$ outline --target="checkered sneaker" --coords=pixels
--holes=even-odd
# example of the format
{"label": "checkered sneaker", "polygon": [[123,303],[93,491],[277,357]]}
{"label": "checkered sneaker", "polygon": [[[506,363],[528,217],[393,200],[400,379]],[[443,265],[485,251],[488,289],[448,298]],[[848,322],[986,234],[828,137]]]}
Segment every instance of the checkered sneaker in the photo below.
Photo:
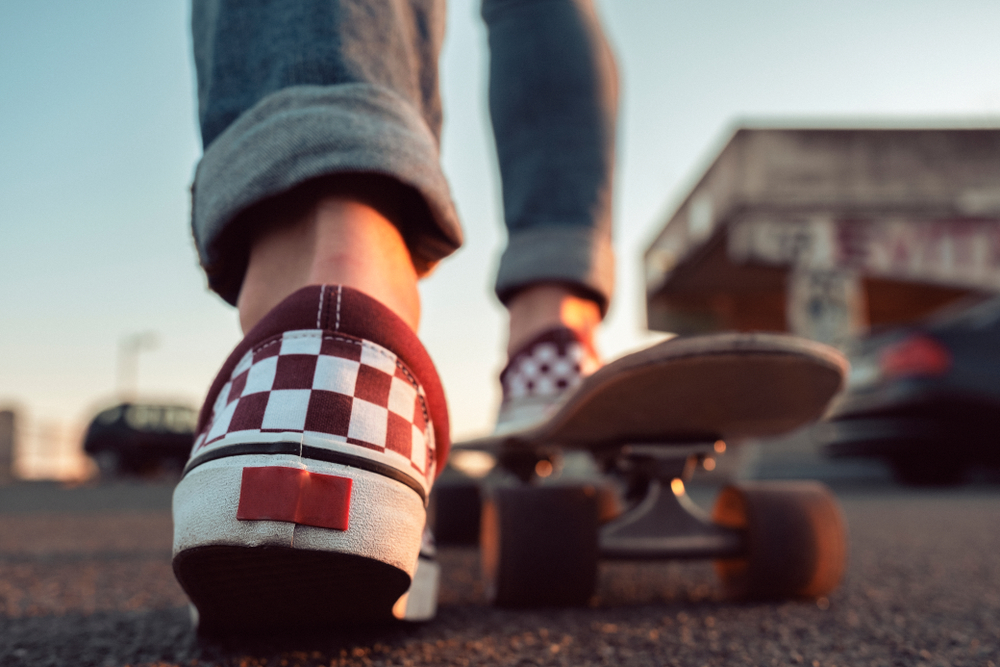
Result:
{"label": "checkered sneaker", "polygon": [[288,331],[253,346],[240,360],[216,397],[211,417],[196,437],[192,456],[193,460],[224,448],[255,443],[298,443],[303,448],[317,448],[327,452],[338,452],[395,469],[418,482],[427,493],[434,477],[435,447],[424,390],[396,354],[372,342],[341,333],[312,329]]}
{"label": "checkered sneaker", "polygon": [[503,393],[503,399],[497,421],[497,433],[507,432],[534,424],[543,419],[554,409],[565,394],[580,384],[583,378],[597,370],[601,365],[595,351],[569,328],[556,328],[544,332],[529,342],[513,355],[500,376]]}

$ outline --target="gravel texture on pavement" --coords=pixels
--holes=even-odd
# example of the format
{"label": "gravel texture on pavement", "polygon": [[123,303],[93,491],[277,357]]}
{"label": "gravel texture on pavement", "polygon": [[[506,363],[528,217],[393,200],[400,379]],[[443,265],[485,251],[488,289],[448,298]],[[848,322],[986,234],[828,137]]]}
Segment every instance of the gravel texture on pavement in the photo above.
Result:
{"label": "gravel texture on pavement", "polygon": [[24,484],[0,488],[0,665],[216,665],[285,667],[295,665],[958,665],[1000,666],[1000,486],[980,484],[956,489],[924,491],[888,486],[837,486],[851,530],[851,562],[843,586],[827,600],[741,605],[723,600],[710,563],[617,563],[602,565],[598,594],[589,608],[530,611],[497,610],[485,605],[478,577],[478,554],[472,547],[441,550],[444,581],[438,618],[429,624],[337,629],[327,635],[200,642],[190,630],[185,596],[171,576],[169,486],[118,485],[67,489],[54,485]]}

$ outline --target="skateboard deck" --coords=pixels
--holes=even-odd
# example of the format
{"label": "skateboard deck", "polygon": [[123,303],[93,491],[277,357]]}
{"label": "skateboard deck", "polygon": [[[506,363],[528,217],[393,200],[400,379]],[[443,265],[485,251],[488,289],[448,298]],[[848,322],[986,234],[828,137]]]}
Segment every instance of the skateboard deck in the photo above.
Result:
{"label": "skateboard deck", "polygon": [[628,444],[677,445],[718,440],[764,437],[785,433],[820,418],[831,398],[841,389],[849,365],[841,353],[827,345],[788,335],[764,333],[730,333],[671,339],[613,361],[582,381],[543,421],[506,433],[496,434],[456,444],[456,448],[490,451],[552,447],[598,451]]}

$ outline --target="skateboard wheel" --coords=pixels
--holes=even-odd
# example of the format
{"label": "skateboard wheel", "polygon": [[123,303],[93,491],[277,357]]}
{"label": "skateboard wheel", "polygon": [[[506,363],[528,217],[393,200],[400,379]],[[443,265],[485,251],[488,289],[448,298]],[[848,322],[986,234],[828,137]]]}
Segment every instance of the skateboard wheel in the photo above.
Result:
{"label": "skateboard wheel", "polygon": [[472,479],[462,479],[455,481],[439,480],[432,492],[429,513],[433,518],[433,529],[435,540],[438,545],[476,545],[479,539],[481,510],[480,491],[478,483]]}
{"label": "skateboard wheel", "polygon": [[481,525],[481,559],[487,597],[494,605],[512,607],[574,606],[586,604],[594,592],[597,578],[598,548],[598,491],[593,485],[553,486],[540,487],[523,486],[495,488],[484,498]]}
{"label": "skateboard wheel", "polygon": [[725,487],[718,498],[713,511],[713,520],[720,525],[744,530],[744,557],[716,560],[716,570],[729,597],[748,599],[814,598],[827,595],[838,586],[845,570],[847,555],[846,525],[837,500],[825,485],[815,482],[758,482]]}

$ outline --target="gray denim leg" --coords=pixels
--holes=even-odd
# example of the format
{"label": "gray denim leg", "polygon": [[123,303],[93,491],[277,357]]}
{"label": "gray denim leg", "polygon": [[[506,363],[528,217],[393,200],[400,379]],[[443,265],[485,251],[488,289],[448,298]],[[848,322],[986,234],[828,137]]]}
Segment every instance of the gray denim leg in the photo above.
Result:
{"label": "gray denim leg", "polygon": [[346,173],[367,173],[388,176],[420,192],[428,206],[434,228],[419,233],[410,250],[430,264],[455,250],[461,244],[461,229],[439,161],[441,111],[437,83],[437,60],[444,29],[444,0],[193,0],[192,23],[199,95],[199,112],[205,153],[194,176],[192,225],[198,251],[212,287],[232,303],[235,299],[233,276],[220,276],[220,267],[237,265],[225,256],[240,251],[238,245],[225,243],[235,231],[229,227],[245,209],[315,178]]}
{"label": "gray denim leg", "polygon": [[491,54],[490,75],[490,109],[501,172],[505,220],[510,240],[501,260],[495,290],[502,301],[533,282],[556,281],[575,285],[594,297],[605,311],[613,290],[614,266],[611,244],[612,179],[617,101],[617,74],[613,55],[605,39],[591,0],[483,0],[482,14],[487,24]]}

